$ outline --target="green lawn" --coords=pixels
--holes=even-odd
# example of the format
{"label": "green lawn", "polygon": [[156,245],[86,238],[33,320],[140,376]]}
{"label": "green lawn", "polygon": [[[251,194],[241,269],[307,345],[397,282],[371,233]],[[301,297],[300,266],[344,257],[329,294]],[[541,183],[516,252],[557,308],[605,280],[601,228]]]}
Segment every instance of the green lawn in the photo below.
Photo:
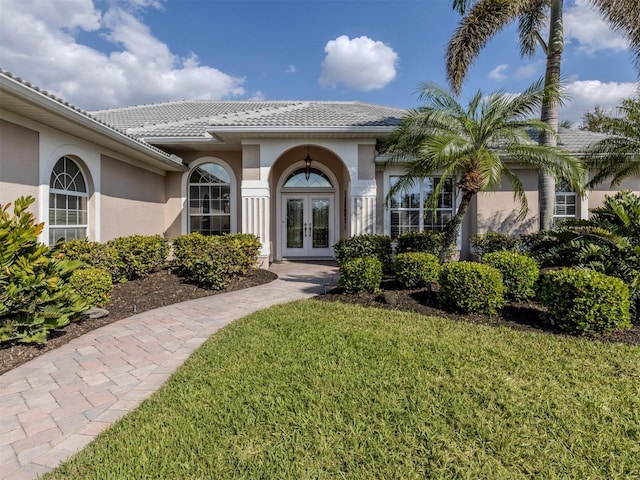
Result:
{"label": "green lawn", "polygon": [[501,329],[356,306],[307,300],[256,313],[222,330],[197,351],[160,391],[47,478],[82,479],[204,478],[288,479],[323,478],[371,479],[452,478],[484,479],[521,478],[565,478],[588,479],[640,478],[640,348]]}

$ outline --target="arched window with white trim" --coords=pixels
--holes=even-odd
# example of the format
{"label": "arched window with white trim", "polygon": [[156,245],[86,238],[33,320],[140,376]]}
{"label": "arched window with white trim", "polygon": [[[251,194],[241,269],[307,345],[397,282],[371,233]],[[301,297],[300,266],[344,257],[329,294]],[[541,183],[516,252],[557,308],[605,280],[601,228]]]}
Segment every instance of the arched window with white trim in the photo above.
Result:
{"label": "arched window with white trim", "polygon": [[88,195],[87,182],[78,164],[71,158],[63,156],[56,163],[51,174],[49,187],[49,244],[53,245],[60,240],[82,239],[87,237],[88,225]]}
{"label": "arched window with white trim", "polygon": [[206,163],[197,167],[190,173],[188,182],[189,226],[189,233],[197,232],[207,235],[218,235],[231,233],[231,176],[224,167],[215,163]]}

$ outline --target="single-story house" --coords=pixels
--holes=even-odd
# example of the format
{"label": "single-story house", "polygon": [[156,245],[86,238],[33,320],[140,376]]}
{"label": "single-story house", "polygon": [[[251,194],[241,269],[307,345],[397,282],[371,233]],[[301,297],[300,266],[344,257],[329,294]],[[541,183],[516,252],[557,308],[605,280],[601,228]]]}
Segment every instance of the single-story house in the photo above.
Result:
{"label": "single-story house", "polygon": [[[177,101],[92,112],[85,112],[0,69],[0,205],[30,194],[37,200],[32,209],[38,221],[46,222],[41,240],[49,245],[59,239],[85,238],[100,241],[133,234],[162,234],[169,238],[192,231],[213,234],[240,232],[256,234],[262,242],[261,258],[263,266],[287,258],[332,258],[332,245],[341,238],[368,233],[396,235],[410,231],[441,228],[453,214],[458,196],[454,180],[437,177],[427,178],[411,192],[405,192],[386,205],[384,196],[403,168],[388,164],[377,148],[398,124],[406,110],[358,102],[292,101]],[[473,234],[494,231],[517,233],[536,230],[538,223],[537,171],[523,168],[519,172],[528,196],[529,212],[524,221],[516,221],[519,204],[515,202],[508,180],[497,190],[477,195],[464,222],[458,244],[462,258],[469,254],[469,239]],[[556,217],[587,218],[588,208],[601,204],[605,195],[613,193],[605,183],[581,198],[560,182],[556,198]],[[602,135],[578,130],[561,130],[560,144],[578,154]],[[435,183],[447,181],[435,216],[425,215],[424,204]],[[619,187],[640,192],[640,178],[634,176]]]}

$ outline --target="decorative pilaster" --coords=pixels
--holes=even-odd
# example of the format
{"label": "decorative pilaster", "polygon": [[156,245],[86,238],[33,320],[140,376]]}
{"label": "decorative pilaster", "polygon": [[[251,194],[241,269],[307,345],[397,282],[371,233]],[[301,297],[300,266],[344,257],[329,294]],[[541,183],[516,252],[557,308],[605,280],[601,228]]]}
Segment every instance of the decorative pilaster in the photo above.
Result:
{"label": "decorative pilaster", "polygon": [[351,187],[351,235],[372,234],[376,234],[376,186],[375,182],[357,182],[363,184]]}
{"label": "decorative pilaster", "polygon": [[271,255],[270,224],[270,193],[268,187],[247,186],[246,184],[251,182],[243,182],[241,194],[242,198],[242,210],[241,214],[242,222],[242,233],[246,233],[255,235],[259,238],[262,245],[259,256],[262,264],[260,268],[268,268],[268,263]]}

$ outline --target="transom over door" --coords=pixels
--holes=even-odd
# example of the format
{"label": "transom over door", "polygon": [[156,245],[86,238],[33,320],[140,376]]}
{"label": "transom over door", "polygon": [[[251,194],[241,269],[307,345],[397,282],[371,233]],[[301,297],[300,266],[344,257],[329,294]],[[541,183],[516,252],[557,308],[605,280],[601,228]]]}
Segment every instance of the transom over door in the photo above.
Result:
{"label": "transom over door", "polygon": [[283,256],[288,257],[333,257],[333,194],[284,194],[283,199]]}

